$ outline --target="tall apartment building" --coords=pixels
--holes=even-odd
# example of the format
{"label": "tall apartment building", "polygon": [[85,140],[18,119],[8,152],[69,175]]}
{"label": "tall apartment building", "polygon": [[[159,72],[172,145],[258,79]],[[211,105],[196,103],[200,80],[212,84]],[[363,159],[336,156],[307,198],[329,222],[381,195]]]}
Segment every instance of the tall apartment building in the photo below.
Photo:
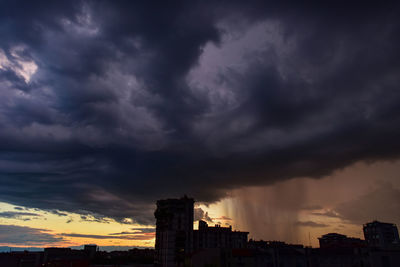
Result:
{"label": "tall apartment building", "polygon": [[194,206],[194,200],[185,196],[179,199],[169,199],[157,201],[157,208],[155,212],[156,222],[156,233],[155,256],[155,265],[158,266],[168,267],[183,266],[185,259],[193,250],[193,228]]}
{"label": "tall apartment building", "polygon": [[396,225],[391,223],[385,223],[377,221],[374,221],[363,225],[364,237],[370,247],[388,248],[391,247],[400,247],[400,242],[398,230]]}

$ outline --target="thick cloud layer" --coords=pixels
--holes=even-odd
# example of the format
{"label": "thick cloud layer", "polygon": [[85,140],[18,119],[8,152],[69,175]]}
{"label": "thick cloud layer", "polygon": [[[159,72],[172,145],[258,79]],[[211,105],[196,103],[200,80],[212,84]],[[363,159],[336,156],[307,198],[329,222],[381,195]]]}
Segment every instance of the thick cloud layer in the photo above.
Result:
{"label": "thick cloud layer", "polygon": [[55,235],[51,233],[44,229],[40,229],[23,226],[9,225],[0,225],[0,232],[1,242],[4,244],[11,244],[20,245],[22,244],[35,246],[51,244],[56,244],[64,241],[64,238]]}
{"label": "thick cloud layer", "polygon": [[141,223],[153,223],[153,203],[158,198],[188,194],[200,201],[212,201],[223,197],[227,189],[250,185],[267,184],[294,177],[320,177],[357,161],[397,158],[400,152],[399,65],[400,27],[397,16],[399,7],[388,3],[384,6],[326,4],[322,6],[278,5],[261,1],[220,1],[216,4],[205,1],[170,1],[166,2],[140,1],[75,1],[60,3],[49,1],[15,1],[0,3],[0,91],[0,197],[2,201],[30,207],[87,213],[114,218],[121,221],[130,218]]}
{"label": "thick cloud layer", "polygon": [[356,199],[342,203],[335,208],[342,218],[354,223],[359,224],[378,219],[384,221],[389,221],[400,222],[400,216],[399,210],[400,206],[400,190],[394,187],[390,184],[381,184],[379,188]]}

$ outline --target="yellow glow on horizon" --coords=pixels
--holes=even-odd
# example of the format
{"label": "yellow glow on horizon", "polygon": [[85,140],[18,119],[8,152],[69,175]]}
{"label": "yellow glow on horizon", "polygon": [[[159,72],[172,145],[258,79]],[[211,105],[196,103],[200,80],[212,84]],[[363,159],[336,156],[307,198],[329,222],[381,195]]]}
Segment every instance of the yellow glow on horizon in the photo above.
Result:
{"label": "yellow glow on horizon", "polygon": [[[113,238],[105,239],[101,239],[86,237],[69,237],[62,234],[100,235],[101,236],[117,233],[126,232],[132,232],[132,228],[146,228],[147,226],[136,224],[123,224],[110,219],[105,222],[86,221],[81,219],[79,214],[64,212],[68,216],[61,216],[42,210],[32,209],[16,210],[14,205],[2,202],[0,202],[0,212],[8,211],[36,213],[41,217],[33,217],[29,220],[14,219],[10,218],[0,218],[0,224],[23,226],[39,229],[43,229],[48,233],[58,236],[63,236],[65,242],[43,244],[43,247],[54,247],[79,246],[85,244],[96,244],[99,246],[129,246],[154,247],[155,241],[155,236],[145,240],[133,240]],[[319,245],[317,238],[329,232],[339,232],[349,236],[362,238],[362,233],[359,226],[347,224],[337,218],[329,218],[316,216],[305,211],[300,214],[299,221],[315,221],[319,223],[329,225],[329,227],[313,228],[305,226],[299,228],[300,236],[297,240],[283,240],[283,241],[318,247]],[[208,216],[212,218],[213,222],[209,222],[210,227],[216,224],[226,227],[231,225],[233,230],[246,231],[250,231],[249,237],[257,239],[262,239],[251,234],[251,229],[245,229],[245,225],[235,218],[233,211],[236,199],[232,198],[227,198],[220,201],[209,205],[201,204],[195,205],[208,213]],[[31,245],[26,246],[22,245],[9,244],[0,242],[1,246],[24,247],[30,247]],[[198,229],[198,222],[195,222],[194,229]],[[340,230],[338,226],[342,227]]]}
{"label": "yellow glow on horizon", "polygon": [[[99,246],[130,246],[153,247],[156,239],[149,234],[145,234],[150,236],[144,240],[135,240],[118,238],[118,235],[112,235],[108,238],[72,237],[67,236],[64,234],[72,234],[104,236],[117,233],[126,232],[134,232],[131,228],[149,228],[148,226],[136,224],[124,224],[117,222],[111,218],[107,218],[106,222],[88,221],[82,220],[79,214],[66,212],[62,211],[68,216],[61,216],[47,211],[20,207],[24,210],[15,210],[16,206],[8,203],[0,202],[0,212],[24,212],[37,214],[40,216],[28,216],[17,219],[13,218],[0,218],[0,224],[5,225],[13,225],[38,229],[42,229],[47,233],[57,236],[62,236],[65,240],[64,242],[43,244],[43,246],[77,246],[85,244],[96,244]],[[18,247],[26,247],[28,246],[3,243],[0,240],[0,245]],[[89,215],[84,215],[89,218]],[[135,234],[142,234],[138,232]]]}

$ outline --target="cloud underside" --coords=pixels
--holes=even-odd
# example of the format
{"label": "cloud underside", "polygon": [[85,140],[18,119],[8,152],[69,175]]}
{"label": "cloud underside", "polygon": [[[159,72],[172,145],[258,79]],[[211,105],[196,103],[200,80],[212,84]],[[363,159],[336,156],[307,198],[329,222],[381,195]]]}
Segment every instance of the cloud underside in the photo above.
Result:
{"label": "cloud underside", "polygon": [[0,225],[0,242],[3,244],[27,245],[30,246],[41,246],[64,241],[64,238],[55,235],[44,229],[40,229],[23,226],[9,225]]}
{"label": "cloud underside", "polygon": [[3,212],[0,212],[0,218],[12,219],[25,220],[30,220],[33,218],[41,217],[41,215],[36,213],[28,212],[18,212],[7,211]]}
{"label": "cloud underside", "polygon": [[388,222],[400,222],[400,190],[389,183],[383,183],[378,188],[359,197],[340,204],[336,207],[337,212],[341,215],[342,218],[356,224],[362,224],[370,221],[377,220]]}
{"label": "cloud underside", "polygon": [[295,223],[295,226],[306,227],[319,228],[324,227],[328,227],[329,225],[322,223],[320,223],[312,221],[299,221]]}
{"label": "cloud underside", "polygon": [[100,235],[86,234],[66,233],[62,234],[62,236],[67,237],[81,238],[98,239],[115,239],[134,240],[151,240],[155,238],[154,231],[153,233],[139,234],[133,235],[129,234],[125,235]]}
{"label": "cloud underside", "polygon": [[[24,206],[109,217],[122,222],[128,217],[139,223],[152,224],[155,199],[189,194],[200,201],[214,201],[225,196],[226,190],[249,185],[263,185],[296,177],[321,177],[357,161],[372,161],[399,158],[400,115],[399,64],[400,29],[397,5],[384,6],[347,4],[345,8],[330,6],[289,6],[257,1],[219,1],[215,3],[191,1],[169,1],[160,6],[141,2],[117,2],[75,1],[60,3],[41,1],[13,1],[0,3],[1,44],[0,52],[0,200]],[[343,214],[350,208],[342,207]]]}
{"label": "cloud underside", "polygon": [[124,232],[105,235],[74,233],[65,233],[57,234],[45,229],[33,228],[25,226],[9,225],[0,225],[0,244],[8,244],[30,246],[44,246],[54,244],[61,244],[67,242],[71,238],[99,239],[104,240],[108,239],[113,240],[153,240],[155,236],[154,229],[148,228],[144,228],[136,229],[132,232]]}

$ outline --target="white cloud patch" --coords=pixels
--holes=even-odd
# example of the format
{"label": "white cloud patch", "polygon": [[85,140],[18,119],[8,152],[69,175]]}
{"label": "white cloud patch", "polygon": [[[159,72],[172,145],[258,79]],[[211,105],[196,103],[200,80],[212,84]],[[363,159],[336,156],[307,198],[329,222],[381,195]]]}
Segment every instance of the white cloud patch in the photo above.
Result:
{"label": "white cloud patch", "polygon": [[20,55],[25,52],[26,48],[23,46],[16,46],[11,49],[10,54],[10,58],[5,54],[4,50],[0,49],[0,70],[5,70],[9,69],[15,72],[19,76],[23,78],[26,83],[29,83],[32,77],[36,72],[38,68],[37,64],[32,60],[26,59]]}

